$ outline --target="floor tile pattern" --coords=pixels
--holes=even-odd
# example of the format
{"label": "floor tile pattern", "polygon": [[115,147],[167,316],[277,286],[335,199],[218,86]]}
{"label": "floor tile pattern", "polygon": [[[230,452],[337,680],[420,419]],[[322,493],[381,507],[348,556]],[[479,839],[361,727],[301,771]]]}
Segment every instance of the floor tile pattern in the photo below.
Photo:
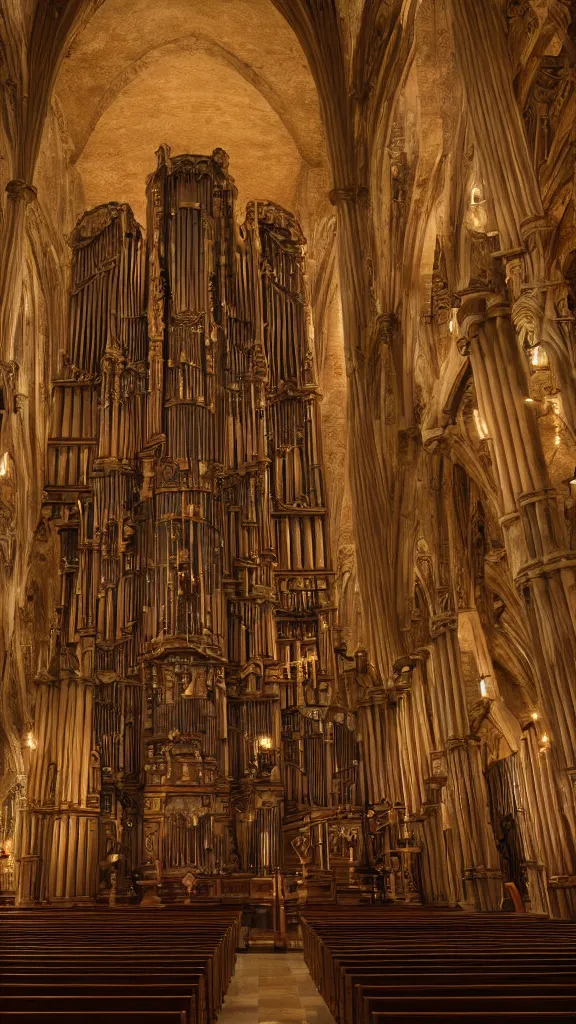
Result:
{"label": "floor tile pattern", "polygon": [[334,1020],[313,982],[300,952],[291,951],[285,954],[267,954],[247,953],[239,954],[235,972],[218,1019],[218,1024],[334,1024]]}

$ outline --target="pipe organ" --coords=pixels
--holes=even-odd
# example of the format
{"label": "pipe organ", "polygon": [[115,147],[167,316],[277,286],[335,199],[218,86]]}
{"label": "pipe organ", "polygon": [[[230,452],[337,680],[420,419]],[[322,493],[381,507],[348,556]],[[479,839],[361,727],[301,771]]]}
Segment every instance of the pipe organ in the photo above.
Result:
{"label": "pipe organ", "polygon": [[[251,202],[242,227],[235,222],[235,187],[222,149],[209,156],[172,155],[161,146],[157,168],[147,181],[148,214],[145,234],[125,204],[109,203],[84,214],[73,233],[68,339],[58,379],[54,381],[46,489],[47,514],[59,541],[59,622],[53,633],[50,667],[36,682],[45,730],[23,819],[31,835],[23,899],[88,900],[107,888],[110,866],[122,865],[121,880],[153,873],[177,889],[193,876],[208,894],[226,877],[262,878],[295,865],[293,838],[306,834],[319,850],[317,867],[328,867],[328,823],[343,806],[356,806],[357,724],[336,684],[330,551],[312,335],[305,274],[305,239],[293,215],[271,202]],[[75,870],[79,841],[85,848],[86,870]]]}

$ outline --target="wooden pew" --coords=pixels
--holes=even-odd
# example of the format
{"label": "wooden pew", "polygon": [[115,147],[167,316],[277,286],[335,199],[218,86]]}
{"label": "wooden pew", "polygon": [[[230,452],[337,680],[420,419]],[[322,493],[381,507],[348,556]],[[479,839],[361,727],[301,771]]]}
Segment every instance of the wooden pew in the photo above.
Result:
{"label": "wooden pew", "polygon": [[507,1019],[516,1006],[523,1019],[538,1010],[561,1020],[565,1013],[576,1018],[576,927],[570,923],[545,921],[528,916],[519,918],[496,915],[465,915],[447,912],[377,908],[313,908],[305,912],[302,923],[305,958],[315,982],[340,1024],[376,1024],[380,1020],[448,1020],[476,1007],[490,1019]]}
{"label": "wooden pew", "polygon": [[220,1006],[233,971],[240,931],[240,911],[210,907],[210,913],[186,908],[184,912],[151,912],[121,908],[113,912],[105,908],[85,911],[10,911],[0,914],[0,942],[6,952],[0,964],[0,990],[2,998],[2,1024],[32,1015],[46,1024],[54,1015],[66,1019],[95,1018],[132,1021],[143,1015],[158,1024],[211,1024]]}

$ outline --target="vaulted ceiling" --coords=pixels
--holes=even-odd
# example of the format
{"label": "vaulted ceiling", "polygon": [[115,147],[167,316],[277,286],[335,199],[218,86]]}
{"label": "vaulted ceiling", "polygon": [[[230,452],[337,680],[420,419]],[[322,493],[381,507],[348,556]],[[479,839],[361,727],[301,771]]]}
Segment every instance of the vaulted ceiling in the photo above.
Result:
{"label": "vaulted ceiling", "polygon": [[86,207],[112,200],[129,201],[140,221],[145,218],[144,181],[155,165],[154,153],[160,143],[168,143],[174,151],[209,152],[218,145],[228,151],[239,191],[239,206],[251,198],[269,198],[291,208],[300,182],[312,171],[321,170],[325,164],[325,151],[315,86],[305,58],[291,28],[269,0],[162,0],[152,6],[145,0],[106,0],[76,33],[61,65],[54,92],[72,145],[72,160],[80,174]]}

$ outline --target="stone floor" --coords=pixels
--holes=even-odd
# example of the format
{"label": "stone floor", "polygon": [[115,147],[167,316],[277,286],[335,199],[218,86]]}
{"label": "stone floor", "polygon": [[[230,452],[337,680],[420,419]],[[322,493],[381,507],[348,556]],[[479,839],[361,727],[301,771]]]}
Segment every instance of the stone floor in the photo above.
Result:
{"label": "stone floor", "polygon": [[244,953],[238,955],[236,969],[221,1011],[218,1017],[218,1024],[334,1024],[334,1020],[313,983],[301,952],[291,951],[285,954],[271,954]]}

